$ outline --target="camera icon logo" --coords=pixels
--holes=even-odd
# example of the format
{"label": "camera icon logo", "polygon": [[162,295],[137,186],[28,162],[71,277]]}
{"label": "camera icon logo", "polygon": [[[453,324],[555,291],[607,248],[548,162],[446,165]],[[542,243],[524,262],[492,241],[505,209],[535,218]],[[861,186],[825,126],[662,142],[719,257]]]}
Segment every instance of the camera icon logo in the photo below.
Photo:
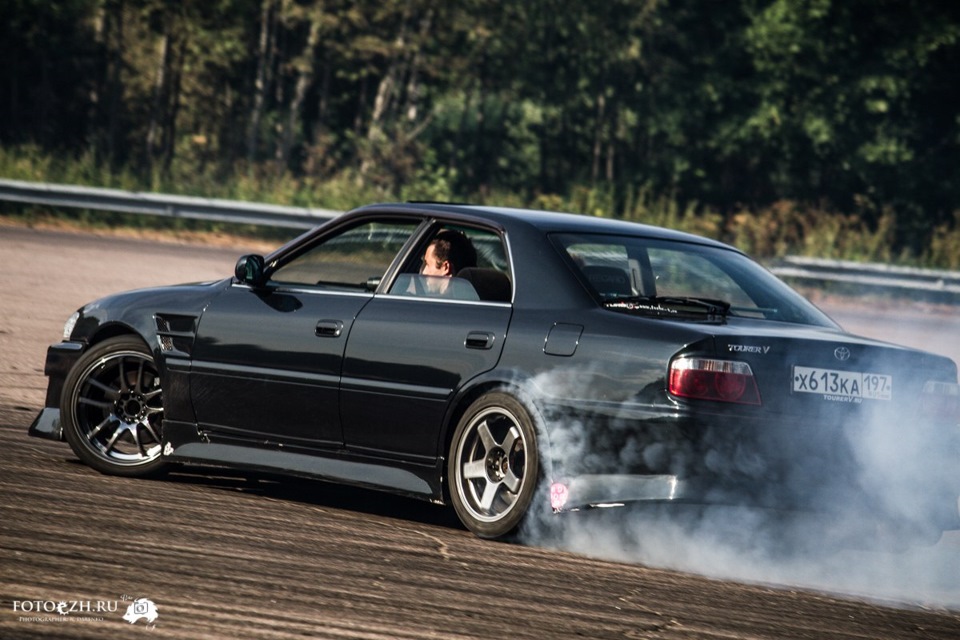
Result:
{"label": "camera icon logo", "polygon": [[132,624],[138,622],[141,618],[146,620],[147,624],[151,624],[155,622],[159,616],[155,603],[146,598],[139,598],[129,605],[123,617],[123,619]]}

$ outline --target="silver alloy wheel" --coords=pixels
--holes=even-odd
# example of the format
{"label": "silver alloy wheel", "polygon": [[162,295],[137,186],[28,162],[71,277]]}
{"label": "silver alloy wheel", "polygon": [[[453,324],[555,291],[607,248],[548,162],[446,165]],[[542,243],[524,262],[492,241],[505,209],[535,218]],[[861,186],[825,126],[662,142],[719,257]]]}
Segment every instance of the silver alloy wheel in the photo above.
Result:
{"label": "silver alloy wheel", "polygon": [[494,523],[502,520],[515,508],[524,486],[525,474],[529,466],[527,456],[530,448],[518,419],[512,412],[501,406],[493,406],[479,412],[473,417],[458,441],[455,457],[459,469],[455,482],[460,501],[473,519],[485,523]]}
{"label": "silver alloy wheel", "polygon": [[68,403],[71,419],[84,448],[112,466],[135,467],[151,463],[161,455],[162,390],[158,373],[151,357],[137,350],[124,349],[111,351],[87,364],[72,386]]}

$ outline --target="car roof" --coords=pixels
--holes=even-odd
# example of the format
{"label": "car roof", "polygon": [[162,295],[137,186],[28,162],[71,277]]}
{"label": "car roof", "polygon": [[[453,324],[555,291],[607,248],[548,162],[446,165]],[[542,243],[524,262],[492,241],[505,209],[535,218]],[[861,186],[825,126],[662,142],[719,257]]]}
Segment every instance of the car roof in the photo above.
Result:
{"label": "car roof", "polygon": [[403,212],[445,216],[475,221],[492,222],[504,228],[520,223],[536,228],[543,233],[564,232],[629,235],[701,244],[741,252],[734,247],[705,237],[652,225],[580,214],[516,208],[463,204],[425,202],[410,202],[406,203],[385,203],[365,206],[354,211],[368,213],[377,211],[388,212]]}

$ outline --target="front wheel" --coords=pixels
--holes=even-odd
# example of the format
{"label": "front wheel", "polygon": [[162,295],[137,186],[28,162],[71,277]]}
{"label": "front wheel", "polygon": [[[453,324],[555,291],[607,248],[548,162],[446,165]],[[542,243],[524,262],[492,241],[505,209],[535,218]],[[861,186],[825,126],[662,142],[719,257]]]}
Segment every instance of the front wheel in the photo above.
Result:
{"label": "front wheel", "polygon": [[482,396],[471,405],[460,421],[452,439],[448,461],[449,490],[452,503],[459,518],[467,528],[482,538],[499,538],[511,533],[521,522],[531,504],[539,475],[539,463],[536,434],[531,414],[524,405],[507,392],[495,391]]}
{"label": "front wheel", "polygon": [[67,375],[61,397],[61,419],[66,439],[74,452],[85,464],[104,473],[125,476],[146,476],[158,473],[167,466],[161,455],[161,435],[163,412],[161,380],[151,353],[140,339],[130,336],[119,336],[97,344],[81,357]]}

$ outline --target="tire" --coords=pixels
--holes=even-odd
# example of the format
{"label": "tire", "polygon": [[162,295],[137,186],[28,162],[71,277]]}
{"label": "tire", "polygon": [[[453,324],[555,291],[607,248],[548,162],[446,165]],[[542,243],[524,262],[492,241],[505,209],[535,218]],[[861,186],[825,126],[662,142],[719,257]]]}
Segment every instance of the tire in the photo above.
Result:
{"label": "tire", "polygon": [[119,336],[100,342],[80,357],[65,379],[60,405],[61,420],[65,436],[75,454],[87,465],[105,474],[133,477],[156,476],[168,467],[162,456],[162,425],[163,411],[161,382],[153,356],[141,340],[131,336]]}
{"label": "tire", "polygon": [[534,422],[528,409],[512,395],[500,390],[483,395],[470,406],[460,421],[451,441],[447,472],[451,502],[461,522],[478,537],[491,539],[505,537],[517,528],[529,509],[539,478],[539,457]]}

